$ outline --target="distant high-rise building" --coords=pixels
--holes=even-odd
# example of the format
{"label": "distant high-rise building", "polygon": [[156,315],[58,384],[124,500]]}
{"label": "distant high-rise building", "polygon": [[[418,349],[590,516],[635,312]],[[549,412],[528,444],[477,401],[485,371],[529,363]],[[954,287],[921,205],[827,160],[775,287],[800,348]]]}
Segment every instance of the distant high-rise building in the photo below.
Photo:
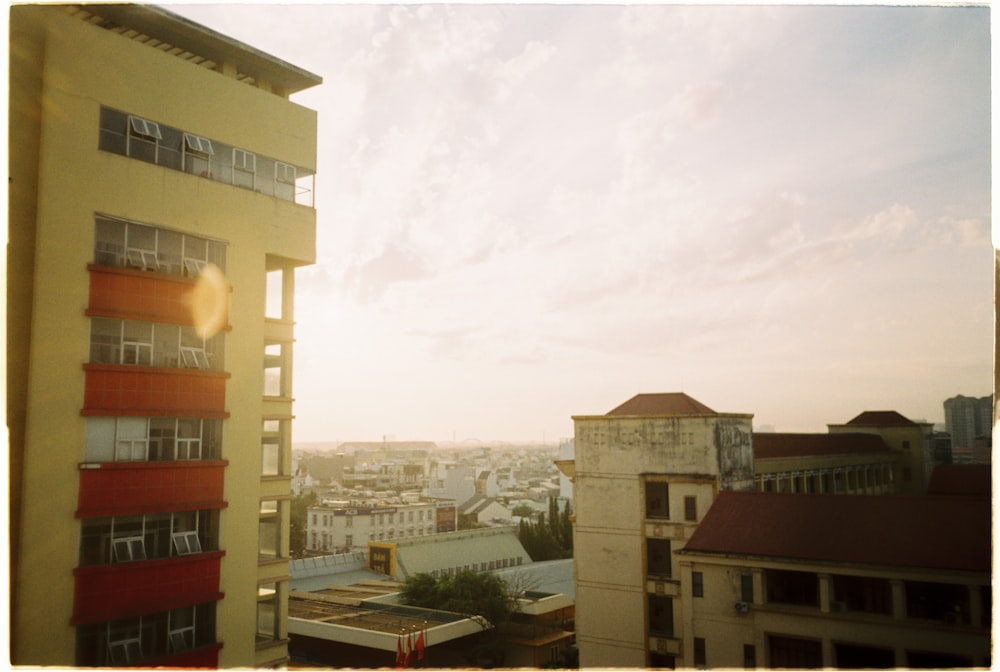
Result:
{"label": "distant high-rise building", "polygon": [[315,262],[316,213],[310,200],[316,164],[317,113],[289,101],[290,94],[322,83],[320,77],[158,7],[133,4],[22,5],[10,9],[9,223],[7,303],[11,636],[12,663],[61,667],[271,667],[287,662],[294,269]]}
{"label": "distant high-rise building", "polygon": [[992,429],[993,401],[992,395],[977,398],[959,395],[944,401],[946,431],[951,434],[953,448],[959,448],[972,449],[975,439],[990,436]]}

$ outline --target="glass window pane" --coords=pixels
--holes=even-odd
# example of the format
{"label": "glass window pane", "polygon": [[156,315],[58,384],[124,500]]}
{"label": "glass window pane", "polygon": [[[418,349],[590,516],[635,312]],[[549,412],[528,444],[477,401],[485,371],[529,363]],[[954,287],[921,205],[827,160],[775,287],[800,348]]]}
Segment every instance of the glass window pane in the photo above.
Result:
{"label": "glass window pane", "polygon": [[95,223],[95,245],[94,264],[119,267],[125,264],[125,224],[119,221],[98,217]]}
{"label": "glass window pane", "polygon": [[115,432],[115,418],[109,417],[92,417],[87,419],[85,431],[85,454],[84,461],[89,462],[112,462],[114,458]]}

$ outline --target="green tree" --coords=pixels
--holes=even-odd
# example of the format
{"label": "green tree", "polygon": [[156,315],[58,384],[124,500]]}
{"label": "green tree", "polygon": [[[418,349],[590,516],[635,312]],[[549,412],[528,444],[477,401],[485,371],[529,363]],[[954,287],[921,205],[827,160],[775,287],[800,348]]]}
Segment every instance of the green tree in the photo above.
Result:
{"label": "green tree", "polygon": [[436,579],[428,574],[417,574],[408,578],[400,590],[400,601],[406,605],[450,611],[475,619],[485,628],[494,628],[507,621],[516,603],[508,591],[506,582],[495,574],[466,571],[460,571],[453,575],[442,575]]}
{"label": "green tree", "polygon": [[533,561],[540,561],[572,557],[572,528],[568,501],[561,514],[558,508],[558,501],[554,498],[549,499],[549,515],[539,514],[538,523],[533,523],[523,519],[519,525],[518,532],[519,539]]}
{"label": "green tree", "polygon": [[512,514],[523,518],[527,518],[531,516],[534,512],[533,508],[529,504],[523,503],[513,507]]}

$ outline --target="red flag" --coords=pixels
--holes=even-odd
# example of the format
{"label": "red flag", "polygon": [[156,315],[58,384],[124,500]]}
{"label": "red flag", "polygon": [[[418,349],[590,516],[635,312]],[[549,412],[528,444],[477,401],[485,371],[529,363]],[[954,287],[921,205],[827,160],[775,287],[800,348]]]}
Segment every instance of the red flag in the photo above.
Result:
{"label": "red flag", "polygon": [[421,630],[418,636],[416,643],[416,648],[418,656],[418,660],[423,660],[424,656],[425,643],[424,636],[424,632],[425,631]]}
{"label": "red flag", "polygon": [[409,667],[411,662],[411,658],[413,646],[412,632],[408,634],[408,638],[406,647],[405,662],[405,666]]}
{"label": "red flag", "polygon": [[396,668],[400,669],[404,667],[406,663],[403,652],[402,637],[403,636],[399,635],[397,641],[397,647]]}

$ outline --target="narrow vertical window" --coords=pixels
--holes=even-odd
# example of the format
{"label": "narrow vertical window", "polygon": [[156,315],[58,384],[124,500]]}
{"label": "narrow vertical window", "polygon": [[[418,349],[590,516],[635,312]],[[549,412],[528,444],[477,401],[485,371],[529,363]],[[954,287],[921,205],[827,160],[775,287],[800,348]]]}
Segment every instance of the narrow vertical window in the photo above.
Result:
{"label": "narrow vertical window", "polygon": [[685,521],[697,521],[697,500],[695,496],[684,496],[684,509]]}
{"label": "narrow vertical window", "polygon": [[692,593],[693,597],[704,597],[703,576],[702,572],[692,572]]}
{"label": "narrow vertical window", "polygon": [[754,603],[753,574],[741,574],[741,601],[749,603]]}
{"label": "narrow vertical window", "polygon": [[700,637],[694,637],[694,665],[701,667],[707,666],[706,647],[705,639]]}
{"label": "narrow vertical window", "polygon": [[668,483],[664,482],[647,481],[646,484],[646,518],[669,518]]}
{"label": "narrow vertical window", "polygon": [[749,644],[743,644],[743,665],[744,669],[756,669],[756,654],[755,645]]}

